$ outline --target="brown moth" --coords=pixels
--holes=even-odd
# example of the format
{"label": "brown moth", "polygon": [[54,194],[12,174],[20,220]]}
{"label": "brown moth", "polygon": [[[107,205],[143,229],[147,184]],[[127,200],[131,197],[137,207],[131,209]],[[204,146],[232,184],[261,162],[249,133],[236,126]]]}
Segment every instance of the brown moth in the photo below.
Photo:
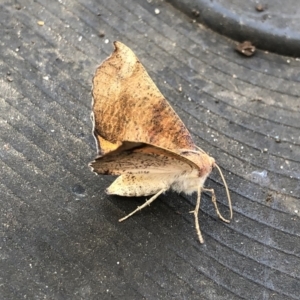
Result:
{"label": "brown moth", "polygon": [[89,165],[95,173],[101,174],[120,175],[106,190],[107,194],[111,194],[130,197],[135,196],[152,196],[149,200],[119,221],[123,221],[152,202],[161,194],[170,189],[188,194],[198,193],[196,206],[193,211],[197,233],[200,243],[203,243],[198,218],[201,191],[206,191],[212,193],[212,200],[217,214],[222,221],[230,222],[220,214],[217,205],[214,190],[204,188],[204,182],[214,166],[219,170],[227,192],[230,210],[230,220],[232,216],[232,210],[229,192],[224,178],[214,159],[208,155],[193,143],[191,135],[183,123],[156,86],[132,50],[120,42],[114,42],[115,50],[97,69],[93,81],[93,102],[92,106],[93,132],[96,142],[99,156]]}

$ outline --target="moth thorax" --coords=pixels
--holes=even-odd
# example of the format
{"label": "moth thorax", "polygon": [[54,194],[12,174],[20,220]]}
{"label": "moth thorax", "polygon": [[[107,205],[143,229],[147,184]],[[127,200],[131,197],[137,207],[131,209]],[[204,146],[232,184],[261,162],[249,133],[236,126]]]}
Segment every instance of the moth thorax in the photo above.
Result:
{"label": "moth thorax", "polygon": [[176,178],[176,180],[172,183],[171,188],[176,191],[180,193],[181,192],[183,192],[187,194],[191,194],[198,191],[199,184],[201,188],[202,187],[207,176],[202,176],[201,178],[198,174],[198,170],[195,168],[189,172],[182,174]]}

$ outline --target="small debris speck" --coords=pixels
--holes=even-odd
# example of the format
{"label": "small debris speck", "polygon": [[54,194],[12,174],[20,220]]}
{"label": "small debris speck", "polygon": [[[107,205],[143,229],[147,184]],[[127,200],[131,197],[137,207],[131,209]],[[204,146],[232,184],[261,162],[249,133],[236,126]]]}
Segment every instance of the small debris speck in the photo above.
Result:
{"label": "small debris speck", "polygon": [[235,50],[243,55],[248,57],[252,56],[255,52],[256,51],[256,47],[249,41],[245,41],[241,43],[240,43],[236,46]]}
{"label": "small debris speck", "polygon": [[194,9],[193,8],[192,13],[194,17],[198,17],[200,14],[200,12],[198,10]]}
{"label": "small debris speck", "polygon": [[156,15],[157,13],[157,16],[160,12],[160,11],[157,7],[154,11]]}
{"label": "small debris speck", "polygon": [[268,193],[266,199],[265,198],[266,202],[272,202],[273,200],[272,194],[270,193]]}
{"label": "small debris speck", "polygon": [[263,150],[264,153],[267,153],[268,151],[267,147],[266,149],[265,147]]}
{"label": "small debris speck", "polygon": [[259,4],[257,4],[255,8],[256,8],[256,11],[260,12],[264,11],[267,7],[267,5]]}
{"label": "small debris speck", "polygon": [[105,33],[104,32],[100,32],[99,35],[99,37],[103,38],[105,35]]}
{"label": "small debris speck", "polygon": [[281,140],[279,136],[275,136],[275,139],[276,143],[281,143]]}
{"label": "small debris speck", "polygon": [[105,41],[105,44],[107,44],[109,43],[109,39],[105,39],[104,43]]}
{"label": "small debris speck", "polygon": [[37,21],[37,23],[39,26],[43,26],[45,24],[44,21]]}
{"label": "small debris speck", "polygon": [[254,102],[256,101],[257,102],[262,102],[264,101],[260,98],[254,98],[249,101]]}

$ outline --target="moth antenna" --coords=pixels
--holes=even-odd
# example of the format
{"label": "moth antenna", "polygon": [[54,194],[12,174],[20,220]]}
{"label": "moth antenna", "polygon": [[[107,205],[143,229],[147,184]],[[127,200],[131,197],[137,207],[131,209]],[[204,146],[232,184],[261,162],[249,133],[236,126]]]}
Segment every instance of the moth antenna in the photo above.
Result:
{"label": "moth antenna", "polygon": [[231,199],[227,183],[226,182],[225,177],[224,177],[222,172],[219,166],[215,163],[214,165],[218,170],[223,182],[223,184],[224,184],[227,196],[229,208],[230,210],[230,218],[231,220],[233,215]]}
{"label": "moth antenna", "polygon": [[204,150],[196,145],[196,148],[202,152],[206,154],[207,154]]}

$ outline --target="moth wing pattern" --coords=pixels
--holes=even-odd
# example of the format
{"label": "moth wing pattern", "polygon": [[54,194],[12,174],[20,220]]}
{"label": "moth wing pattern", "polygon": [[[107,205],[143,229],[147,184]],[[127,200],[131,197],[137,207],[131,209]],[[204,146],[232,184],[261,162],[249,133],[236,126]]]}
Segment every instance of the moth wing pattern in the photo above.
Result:
{"label": "moth wing pattern", "polygon": [[[190,170],[198,167],[191,160],[171,151],[153,146],[144,144],[140,147],[131,149],[129,145],[129,151],[121,149],[117,151],[111,152],[103,156],[100,156],[90,163],[90,165],[93,171],[99,174],[114,175],[145,173],[170,173]],[[134,146],[134,143],[127,143],[128,145],[133,144]]]}
{"label": "moth wing pattern", "polygon": [[115,50],[97,69],[93,79],[93,117],[94,127],[93,131],[96,141],[99,155],[104,155],[118,148],[125,141],[140,142],[150,144],[171,150],[182,149],[196,149],[189,132],[179,117],[161,93],[152,80],[145,69],[131,49],[120,42],[114,42]]}
{"label": "moth wing pattern", "polygon": [[94,171],[101,174],[120,175],[107,190],[107,194],[114,194],[122,196],[146,196],[154,194],[161,190],[166,190],[170,188],[179,177],[185,174],[188,174],[197,167],[190,161],[173,152],[148,145],[143,145],[142,147],[135,149],[121,152],[116,154],[110,153],[104,156],[98,158],[90,164]]}

